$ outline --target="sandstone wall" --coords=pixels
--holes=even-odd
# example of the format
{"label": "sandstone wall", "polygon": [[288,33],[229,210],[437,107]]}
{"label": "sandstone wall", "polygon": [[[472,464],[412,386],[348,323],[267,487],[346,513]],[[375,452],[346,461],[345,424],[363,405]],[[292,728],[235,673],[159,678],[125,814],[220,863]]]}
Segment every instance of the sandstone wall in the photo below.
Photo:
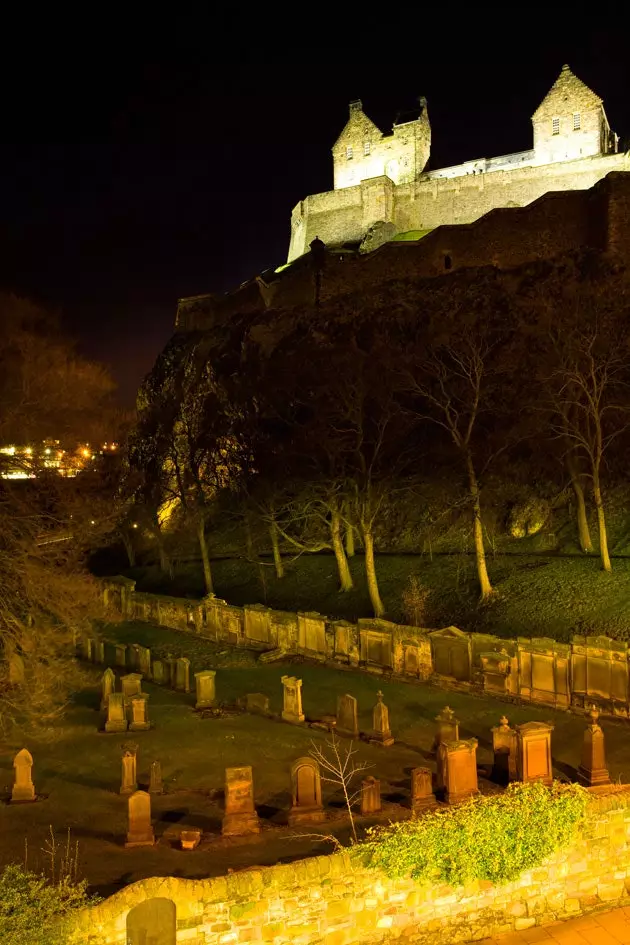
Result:
{"label": "sandstone wall", "polygon": [[386,943],[402,938],[413,945],[450,945],[507,931],[525,929],[603,907],[627,904],[630,881],[630,789],[623,786],[590,789],[591,797],[584,828],[572,846],[556,854],[539,868],[523,873],[517,881],[498,887],[486,882],[453,888],[447,886],[427,887],[408,879],[391,880],[379,872],[363,869],[342,853],[272,867],[247,870],[214,879],[190,880],[157,877],[137,882],[82,914],[75,939],[83,945],[142,945],[148,940],[164,945],[239,945],[246,942],[267,942],[276,945],[361,945],[365,942]]}

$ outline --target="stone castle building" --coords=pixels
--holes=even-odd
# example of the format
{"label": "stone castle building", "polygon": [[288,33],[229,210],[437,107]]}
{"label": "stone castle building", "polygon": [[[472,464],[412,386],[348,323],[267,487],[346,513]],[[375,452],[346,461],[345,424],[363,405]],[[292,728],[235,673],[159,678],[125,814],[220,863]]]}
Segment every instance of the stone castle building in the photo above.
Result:
{"label": "stone castle building", "polygon": [[426,100],[421,98],[418,115],[394,123],[392,135],[385,135],[365,114],[360,100],[350,103],[349,119],[333,147],[334,190],[308,196],[292,212],[289,263],[305,253],[316,236],[330,248],[349,246],[369,251],[403,233],[409,239],[418,239],[438,226],[470,223],[494,209],[525,206],[548,192],[583,190],[591,187],[611,171],[627,169],[627,161],[618,149],[618,137],[611,131],[601,98],[572,73],[566,64],[553,86],[533,115],[533,149],[497,157],[471,160],[459,165],[426,172],[430,153],[431,133]]}

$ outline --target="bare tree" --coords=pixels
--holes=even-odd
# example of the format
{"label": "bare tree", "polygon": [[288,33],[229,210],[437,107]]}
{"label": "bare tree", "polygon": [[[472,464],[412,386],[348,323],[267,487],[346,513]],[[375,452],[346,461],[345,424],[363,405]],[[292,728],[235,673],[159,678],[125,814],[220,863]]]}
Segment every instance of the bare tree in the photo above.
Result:
{"label": "bare tree", "polygon": [[333,732],[331,738],[325,741],[327,752],[313,742],[309,753],[318,763],[321,769],[326,773],[322,775],[322,781],[336,785],[342,791],[349,817],[353,839],[356,844],[358,840],[352,806],[360,795],[360,789],[353,789],[353,782],[356,776],[373,766],[365,762],[357,763],[353,760],[358,752],[352,746],[352,740],[347,747],[342,747],[341,741]]}

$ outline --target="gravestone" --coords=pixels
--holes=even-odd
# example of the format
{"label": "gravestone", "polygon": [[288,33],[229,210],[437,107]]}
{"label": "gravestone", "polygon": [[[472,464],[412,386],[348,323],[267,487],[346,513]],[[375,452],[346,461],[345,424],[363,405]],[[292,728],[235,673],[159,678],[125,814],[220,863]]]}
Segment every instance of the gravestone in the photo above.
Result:
{"label": "gravestone", "polygon": [[175,660],[175,688],[179,691],[186,692],[190,692],[190,660],[187,658],[179,658]]}
{"label": "gravestone", "polygon": [[119,667],[125,668],[127,664],[127,644],[114,643],[115,651],[115,665]]}
{"label": "gravestone", "polygon": [[131,794],[137,791],[137,748],[134,746],[128,746],[123,749],[122,758],[122,773],[120,794]]}
{"label": "gravestone", "polygon": [[225,812],[222,823],[222,835],[227,836],[235,836],[258,833],[261,828],[259,819],[254,805],[252,766],[228,767],[225,773]]}
{"label": "gravestone", "polygon": [[143,791],[136,791],[129,796],[128,809],[129,827],[125,847],[153,846],[155,842],[154,833],[151,823],[151,802],[150,795]]}
{"label": "gravestone", "polygon": [[140,693],[141,693],[142,676],[138,673],[130,673],[125,675],[121,676],[121,683],[123,699],[124,703],[129,703],[132,697]]}
{"label": "gravestone", "polygon": [[115,691],[116,676],[110,668],[107,668],[103,673],[101,681],[102,687],[101,710],[107,709],[110,695]]}
{"label": "gravestone", "polygon": [[195,708],[199,710],[212,707],[216,701],[215,681],[216,671],[208,670],[193,674],[195,675],[196,695],[196,704]]}
{"label": "gravestone", "polygon": [[445,789],[445,799],[448,804],[458,803],[472,796],[479,794],[476,757],[477,739],[472,738],[467,740],[449,741],[443,741],[438,749],[438,765],[441,775],[440,779]]}
{"label": "gravestone", "polygon": [[154,660],[152,664],[152,674],[153,682],[158,685],[165,685],[165,668],[164,664],[162,660]]}
{"label": "gravestone", "polygon": [[584,738],[581,763],[577,770],[578,781],[584,786],[589,787],[610,783],[610,777],[606,766],[604,734],[598,722],[599,712],[594,705],[589,712],[590,723],[584,734]]}
{"label": "gravestone", "polygon": [[307,823],[318,823],[323,821],[325,817],[321,796],[321,783],[319,767],[316,761],[306,756],[298,759],[291,767],[292,789],[292,807],[288,816],[288,825],[292,826]]}
{"label": "gravestone", "polygon": [[280,678],[283,685],[283,705],[282,718],[287,721],[294,723],[300,723],[304,721],[305,717],[302,711],[302,680],[295,677],[285,675]]}
{"label": "gravestone", "polygon": [[349,694],[345,694],[337,698],[337,720],[336,731],[344,735],[348,735],[354,738],[359,736],[357,702],[356,698]]}
{"label": "gravestone", "polygon": [[508,720],[504,715],[500,720],[499,725],[492,728],[494,761],[492,772],[492,780],[499,784],[506,785],[517,778],[517,764],[516,731],[509,726]]}
{"label": "gravestone", "polygon": [[24,684],[25,674],[25,670],[23,657],[19,653],[14,650],[11,650],[8,657],[9,680],[9,684],[18,686]]}
{"label": "gravestone", "polygon": [[11,799],[11,803],[23,803],[35,801],[35,794],[34,785],[32,779],[32,771],[33,759],[30,753],[27,749],[23,749],[15,756],[13,764],[15,771],[15,779],[12,791]]}
{"label": "gravestone", "polygon": [[549,723],[541,722],[529,722],[516,726],[517,738],[517,768],[519,780],[525,782],[540,781],[549,786],[552,782],[551,733],[555,727]]}
{"label": "gravestone", "polygon": [[101,639],[97,639],[94,643],[94,662],[101,664],[105,664],[105,642]]}
{"label": "gravestone", "polygon": [[177,658],[169,657],[164,660],[165,680],[165,684],[171,688],[176,690],[176,676]]}
{"label": "gravestone", "polygon": [[375,813],[380,812],[381,808],[380,781],[371,776],[362,781],[361,790],[361,814],[365,816]]}
{"label": "gravestone", "polygon": [[254,714],[269,715],[270,713],[270,702],[269,697],[261,693],[248,693],[245,697],[245,707],[247,712]]}
{"label": "gravestone", "polygon": [[149,730],[151,726],[148,717],[148,705],[149,695],[145,693],[139,693],[131,697],[130,703],[131,707],[131,722],[129,726],[129,731],[144,731]]}
{"label": "gravestone", "polygon": [[380,690],[377,694],[377,703],[374,707],[373,712],[373,731],[370,736],[370,743],[388,747],[394,744],[394,740],[392,736],[389,724],[389,713],[388,708],[383,702],[383,694]]}
{"label": "gravestone", "polygon": [[436,718],[437,726],[437,730],[432,750],[435,752],[443,741],[455,741],[459,740],[459,720],[456,719],[454,711],[447,705]]}
{"label": "gravestone", "polygon": [[436,806],[437,802],[433,789],[432,782],[432,773],[430,768],[424,767],[418,767],[411,770],[411,810],[415,813],[430,809]]}
{"label": "gravestone", "polygon": [[149,794],[164,794],[161,766],[160,761],[156,760],[152,762],[150,769],[150,775]]}
{"label": "gravestone", "polygon": [[151,679],[151,653],[150,649],[138,644],[133,644],[132,648],[134,655],[134,667],[137,673],[141,674],[146,679]]}
{"label": "gravestone", "polygon": [[112,733],[127,731],[128,723],[126,716],[125,707],[122,693],[117,693],[113,692],[109,695],[107,707],[107,719],[105,725],[105,732]]}
{"label": "gravestone", "polygon": [[83,653],[85,660],[91,662],[95,662],[95,642],[93,638],[86,635],[83,639]]}

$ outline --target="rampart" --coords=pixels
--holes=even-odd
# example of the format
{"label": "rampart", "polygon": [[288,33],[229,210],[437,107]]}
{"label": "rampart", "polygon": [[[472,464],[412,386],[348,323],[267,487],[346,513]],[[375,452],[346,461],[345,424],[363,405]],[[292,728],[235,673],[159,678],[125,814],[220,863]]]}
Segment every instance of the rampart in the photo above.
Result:
{"label": "rampart", "polygon": [[630,883],[630,789],[620,785],[588,789],[591,796],[582,830],[570,847],[555,854],[538,868],[525,872],[515,881],[501,886],[479,881],[464,887],[424,886],[409,879],[393,880],[379,872],[364,868],[343,852],[272,867],[251,869],[212,879],[189,880],[172,877],[157,877],[136,882],[81,915],[76,940],[81,945],[143,945],[149,941],[164,945],[239,945],[246,942],[268,942],[274,945],[358,945],[367,941],[377,944],[403,939],[415,945],[451,945],[508,931],[526,929],[562,918],[627,903]]}

